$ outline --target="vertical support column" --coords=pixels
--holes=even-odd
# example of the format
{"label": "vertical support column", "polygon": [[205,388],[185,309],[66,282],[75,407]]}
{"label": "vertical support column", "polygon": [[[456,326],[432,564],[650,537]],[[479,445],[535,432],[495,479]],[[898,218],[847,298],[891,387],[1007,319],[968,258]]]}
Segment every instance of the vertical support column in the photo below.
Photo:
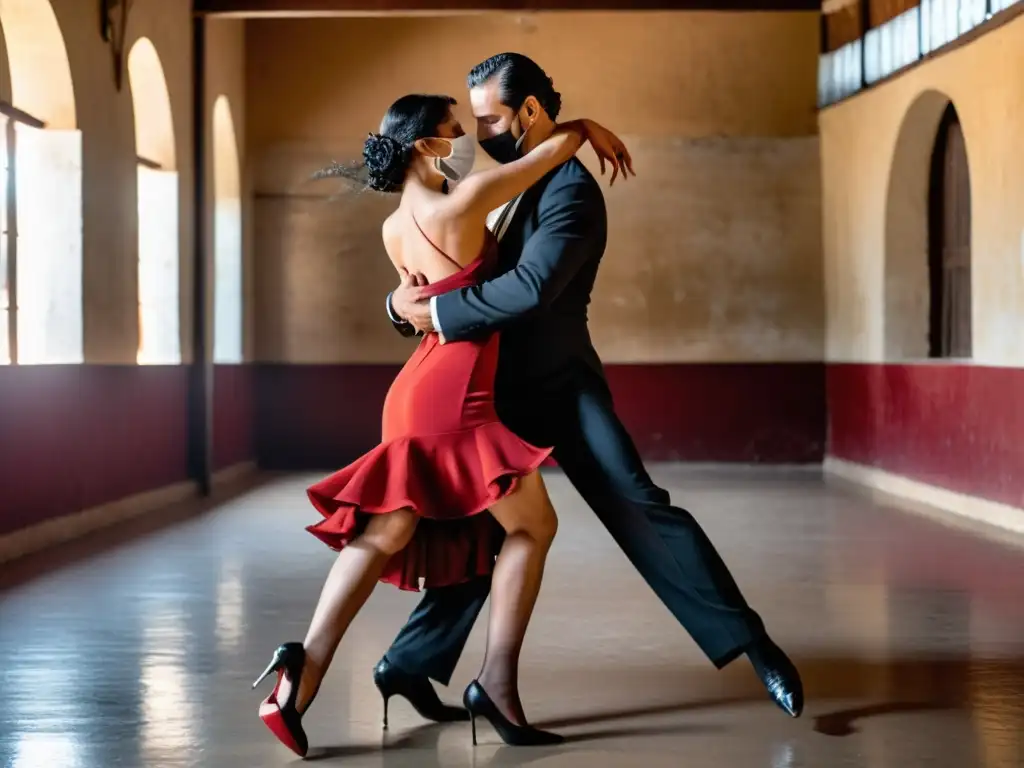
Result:
{"label": "vertical support column", "polygon": [[861,90],[867,87],[866,69],[867,59],[866,35],[870,28],[870,4],[871,0],[859,0],[860,21],[861,61]]}
{"label": "vertical support column", "polygon": [[6,139],[5,143],[7,171],[6,210],[7,231],[3,235],[7,240],[7,272],[8,306],[7,311],[9,355],[11,365],[18,363],[18,310],[17,271],[18,237],[16,165],[16,132],[14,119],[8,118],[6,125]]}
{"label": "vertical support column", "polygon": [[918,7],[918,60],[924,57],[925,53],[924,36],[924,2],[921,2]]}
{"label": "vertical support column", "polygon": [[189,395],[189,459],[190,475],[198,484],[203,495],[209,495],[212,488],[212,438],[213,372],[212,357],[208,342],[210,321],[207,298],[209,283],[207,240],[207,218],[206,159],[208,151],[207,141],[206,68],[206,18],[196,13],[193,17],[193,99],[194,197],[193,296],[192,304],[193,332]]}

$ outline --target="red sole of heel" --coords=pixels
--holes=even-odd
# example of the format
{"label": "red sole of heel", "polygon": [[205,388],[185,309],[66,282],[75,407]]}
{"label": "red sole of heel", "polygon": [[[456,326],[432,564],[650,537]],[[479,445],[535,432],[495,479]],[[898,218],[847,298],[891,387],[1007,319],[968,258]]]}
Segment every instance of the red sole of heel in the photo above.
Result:
{"label": "red sole of heel", "polygon": [[297,742],[288,728],[277,704],[268,698],[260,705],[259,716],[264,723],[281,743],[300,757],[306,757],[306,751]]}

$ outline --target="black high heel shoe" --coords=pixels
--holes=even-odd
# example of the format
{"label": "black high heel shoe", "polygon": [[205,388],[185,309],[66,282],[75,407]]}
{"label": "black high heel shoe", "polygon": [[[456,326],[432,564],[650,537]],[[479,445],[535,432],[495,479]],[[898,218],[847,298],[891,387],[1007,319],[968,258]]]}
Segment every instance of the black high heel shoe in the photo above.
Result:
{"label": "black high heel shoe", "polygon": [[[270,664],[251,687],[256,688],[261,682],[274,672],[278,674],[277,684],[271,693],[260,705],[259,716],[279,741],[301,757],[305,757],[308,750],[308,741],[301,723],[302,714],[298,712],[296,706],[305,660],[304,646],[300,643],[293,642],[281,645],[275,652]],[[291,685],[287,700],[282,704],[277,697],[281,682],[286,675]]]}
{"label": "black high heel shoe", "polygon": [[469,720],[469,713],[464,709],[444,704],[427,678],[408,673],[393,664],[388,658],[384,656],[375,667],[373,673],[374,682],[383,699],[384,707],[383,728],[388,729],[388,703],[392,696],[401,696],[409,701],[417,713],[426,719],[439,723],[456,722]]}
{"label": "black high heel shoe", "polygon": [[475,719],[480,716],[490,723],[504,743],[510,746],[546,746],[564,743],[564,737],[554,733],[541,730],[529,725],[521,726],[510,722],[501,712],[478,682],[474,680],[466,689],[463,699],[464,705],[470,716],[472,731],[472,742],[475,747],[477,743]]}

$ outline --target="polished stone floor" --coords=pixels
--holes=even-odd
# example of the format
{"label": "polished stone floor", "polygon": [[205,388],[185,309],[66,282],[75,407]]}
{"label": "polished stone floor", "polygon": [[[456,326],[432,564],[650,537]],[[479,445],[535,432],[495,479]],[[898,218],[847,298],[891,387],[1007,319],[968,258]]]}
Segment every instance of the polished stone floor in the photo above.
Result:
{"label": "polished stone floor", "polygon": [[[811,472],[660,468],[653,474],[700,518],[778,641],[790,652],[804,673],[809,701],[804,719],[789,721],[768,702],[745,661],[716,673],[650,592],[557,471],[548,480],[562,523],[525,652],[522,688],[530,717],[570,736],[566,746],[533,750],[505,748],[485,726],[480,747],[471,747],[468,725],[427,726],[402,702],[392,704],[391,729],[385,735],[370,671],[416,599],[382,586],[353,626],[307,720],[312,760],[324,765],[378,767],[483,766],[689,768],[915,768],[1019,768],[1024,765],[1024,545],[1001,542],[878,505],[824,484]],[[296,762],[266,733],[255,712],[265,691],[248,689],[279,641],[300,639],[333,555],[301,529],[316,516],[303,497],[307,476],[272,480],[203,514],[46,572],[0,592],[0,766],[7,768],[255,768]],[[483,626],[478,626],[447,697],[456,699],[481,660]]]}

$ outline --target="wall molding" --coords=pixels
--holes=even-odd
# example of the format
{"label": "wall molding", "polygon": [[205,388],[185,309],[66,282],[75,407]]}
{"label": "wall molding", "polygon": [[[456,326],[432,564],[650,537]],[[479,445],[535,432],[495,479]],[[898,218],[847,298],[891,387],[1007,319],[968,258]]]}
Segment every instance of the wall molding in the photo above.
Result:
{"label": "wall molding", "polygon": [[[859,491],[944,523],[967,528],[990,536],[1005,532],[1024,536],[1024,509],[956,492],[872,467],[827,456],[822,467],[826,480],[851,486]],[[152,512],[199,497],[199,485],[191,480],[134,495],[73,514],[45,521],[0,537],[0,565],[79,538],[91,533]],[[259,473],[256,461],[246,461],[218,470],[212,478],[216,489],[225,489],[239,484]],[[747,470],[777,472],[782,469],[805,472],[818,472],[817,465],[777,465],[766,467],[746,465]],[[738,465],[696,462],[686,464],[687,468],[727,468],[734,472]]]}
{"label": "wall molding", "polygon": [[869,495],[896,502],[902,508],[919,513],[942,522],[969,528],[974,531],[991,535],[997,532],[992,529],[1024,535],[1024,509],[974,496],[967,495],[915,480],[880,469],[829,456],[824,460],[824,472],[826,479],[835,479],[854,486],[861,491],[868,491]]}
{"label": "wall molding", "polygon": [[213,475],[213,484],[214,488],[221,488],[233,485],[247,479],[258,472],[258,466],[255,460],[250,461],[245,461],[217,470]]}
{"label": "wall molding", "polygon": [[[52,519],[0,536],[0,565],[80,538],[105,528],[200,497],[198,483],[191,481],[185,481],[137,494],[75,513]],[[255,475],[258,470],[256,461],[246,461],[218,470],[213,477],[213,487],[218,490],[235,486]]]}
{"label": "wall molding", "polygon": [[141,493],[75,513],[47,520],[0,537],[0,563],[8,562],[82,537],[88,534],[142,515],[198,497],[198,485],[192,481],[184,481],[157,489]]}

